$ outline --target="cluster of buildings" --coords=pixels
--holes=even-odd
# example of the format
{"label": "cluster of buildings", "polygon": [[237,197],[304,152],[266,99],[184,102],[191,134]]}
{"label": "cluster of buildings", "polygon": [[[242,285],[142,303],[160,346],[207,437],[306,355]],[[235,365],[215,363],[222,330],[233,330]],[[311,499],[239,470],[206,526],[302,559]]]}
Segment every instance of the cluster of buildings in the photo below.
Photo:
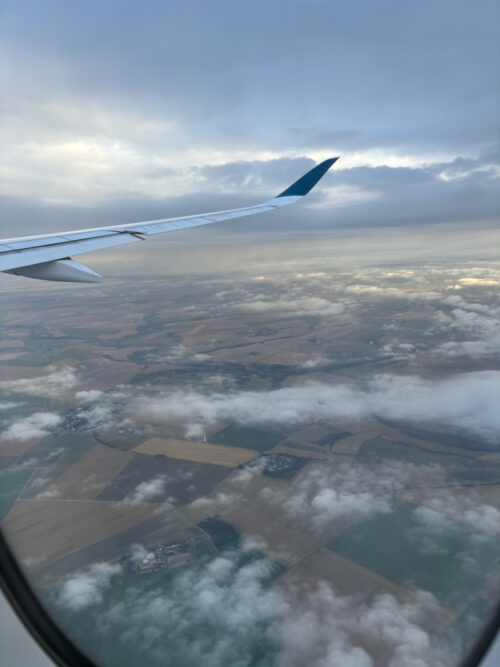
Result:
{"label": "cluster of buildings", "polygon": [[302,457],[298,457],[291,454],[283,453],[264,453],[257,458],[241,466],[241,467],[257,471],[264,475],[285,479],[291,479],[310,459]]}
{"label": "cluster of buildings", "polygon": [[191,553],[187,542],[171,545],[156,545],[140,560],[130,558],[127,562],[127,574],[132,575],[140,575],[177,567],[186,565],[191,562]]}
{"label": "cluster of buildings", "polygon": [[77,412],[73,412],[67,415],[66,415],[62,424],[62,430],[70,431],[75,432],[80,431],[84,431],[88,429],[88,419],[84,416]]}
{"label": "cluster of buildings", "polygon": [[265,465],[262,472],[277,472],[287,470],[295,464],[295,457],[291,455],[279,453],[273,453],[265,455]]}

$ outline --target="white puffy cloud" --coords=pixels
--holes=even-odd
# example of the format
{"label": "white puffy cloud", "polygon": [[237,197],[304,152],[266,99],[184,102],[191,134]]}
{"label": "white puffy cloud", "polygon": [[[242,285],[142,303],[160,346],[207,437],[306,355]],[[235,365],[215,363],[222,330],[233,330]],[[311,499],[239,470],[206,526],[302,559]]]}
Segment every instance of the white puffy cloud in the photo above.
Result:
{"label": "white puffy cloud", "polygon": [[459,340],[450,340],[436,347],[435,353],[449,357],[464,356],[479,358],[498,355],[500,351],[500,308],[489,307],[479,303],[468,303],[458,296],[451,296],[444,299],[444,303],[460,306],[447,313],[440,311],[436,314],[437,328],[446,330],[452,334],[458,334]]}
{"label": "white puffy cloud", "polygon": [[22,405],[22,403],[18,403],[10,401],[2,401],[4,402],[0,402],[0,411],[13,409]]}
{"label": "white puffy cloud", "polygon": [[145,558],[148,553],[148,551],[143,545],[139,544],[132,544],[130,550],[130,559],[135,562],[141,562]]}
{"label": "white puffy cloud", "polygon": [[112,577],[121,573],[121,566],[118,564],[113,564],[105,562],[93,564],[86,572],[82,572],[72,576],[65,580],[57,594],[56,601],[59,606],[66,610],[77,611],[101,603],[105,592],[110,589]]}
{"label": "white puffy cloud", "polygon": [[147,363],[164,363],[173,364],[177,363],[200,362],[209,360],[211,355],[204,353],[193,353],[189,348],[182,344],[177,344],[162,352],[161,351],[151,352],[146,356]]}
{"label": "white puffy cloud", "polygon": [[25,418],[20,419],[16,421],[0,434],[0,438],[19,440],[27,440],[33,438],[41,438],[47,435],[62,422],[62,418],[58,414],[47,412],[37,412]]}
{"label": "white puffy cloud", "polygon": [[307,296],[297,298],[280,298],[272,300],[256,300],[248,301],[238,305],[238,308],[247,312],[271,312],[275,313],[284,312],[289,312],[299,316],[304,316],[313,315],[326,317],[341,314],[345,309],[344,303],[334,302],[321,297]]}
{"label": "white puffy cloud", "polygon": [[165,495],[168,489],[169,485],[180,481],[189,482],[193,477],[193,473],[188,470],[178,470],[171,475],[165,474],[159,474],[147,480],[141,482],[124,498],[122,502],[134,504],[145,502],[158,502],[163,497],[165,502],[174,503],[177,501],[172,495],[165,499]]}
{"label": "white puffy cloud", "polygon": [[298,364],[301,368],[306,369],[312,369],[317,368],[328,365],[330,361],[327,356],[321,355],[317,355],[305,361]]}
{"label": "white puffy cloud", "polygon": [[71,389],[78,384],[79,380],[77,376],[75,368],[68,366],[58,368],[54,366],[47,366],[48,373],[44,375],[33,378],[24,378],[15,380],[1,381],[0,388],[15,392],[51,398],[64,398],[67,391]]}
{"label": "white puffy cloud", "polygon": [[86,420],[86,428],[91,429],[105,429],[113,427],[117,420],[116,415],[117,411],[117,407],[111,404],[101,404],[103,403],[80,409],[77,413],[77,417],[81,418]]}
{"label": "white puffy cloud", "polygon": [[492,278],[465,277],[460,278],[458,282],[462,285],[467,286],[500,286],[500,280]]}
{"label": "white puffy cloud", "polygon": [[[239,494],[232,492],[225,492],[219,491],[209,497],[200,497],[191,503],[191,507],[198,508],[202,507],[211,509],[211,511],[215,514],[219,513],[224,507],[228,507],[241,500],[242,496]],[[251,474],[247,476],[251,479]]]}
{"label": "white puffy cloud", "polygon": [[127,502],[133,504],[152,501],[165,493],[167,482],[167,475],[158,475],[153,478],[139,483],[132,492],[125,497],[123,502]]}
{"label": "white puffy cloud", "polygon": [[447,380],[433,381],[414,376],[380,375],[371,380],[365,388],[356,388],[351,385],[340,384],[332,386],[316,383],[270,391],[244,391],[227,394],[215,393],[205,395],[194,392],[176,392],[156,398],[138,399],[132,402],[130,408],[132,413],[159,423],[173,419],[199,424],[230,421],[242,424],[294,424],[328,419],[347,420],[359,420],[375,416],[393,419],[434,421],[469,431],[480,437],[494,440],[500,432],[500,414],[497,403],[500,387],[500,371],[486,371],[475,373],[464,373]]}
{"label": "white puffy cloud", "polygon": [[[449,517],[457,521],[467,524],[475,530],[494,536],[500,536],[500,509],[482,501],[480,496],[472,490],[465,495],[459,488],[455,490],[448,488],[434,488],[427,492],[424,501],[427,509]],[[419,508],[422,513],[424,508]]]}
{"label": "white puffy cloud", "polygon": [[[114,635],[131,650],[146,660],[163,661],[167,645],[170,664],[219,666],[227,664],[249,667],[258,655],[261,666],[312,667],[374,667],[383,655],[388,665],[429,666],[436,667],[442,664],[439,657],[432,653],[427,614],[433,599],[428,595],[417,595],[402,601],[388,594],[360,599],[339,595],[331,584],[321,579],[310,585],[290,577],[278,587],[267,585],[274,566],[269,559],[248,560],[243,565],[241,559],[255,545],[244,543],[240,547],[204,563],[177,572],[167,589],[143,589],[140,596],[132,586],[98,618],[108,636]],[[98,564],[85,573],[67,581],[57,600],[62,608],[84,609],[101,600],[115,571]]]}
{"label": "white puffy cloud", "polygon": [[194,423],[186,424],[185,431],[185,437],[188,439],[200,439],[205,437],[205,427],[201,424]]}
{"label": "white puffy cloud", "polygon": [[402,289],[394,287],[382,287],[366,284],[355,284],[349,285],[345,288],[346,293],[350,294],[389,297],[394,297],[398,298],[407,296],[405,292]]}
{"label": "white puffy cloud", "polygon": [[414,353],[416,349],[414,345],[410,343],[401,343],[397,341],[393,341],[385,344],[378,350],[378,355],[384,357],[389,356],[393,358],[399,360],[408,359]]}
{"label": "white puffy cloud", "polygon": [[30,483],[30,488],[33,492],[34,491],[41,489],[45,486],[51,481],[50,477],[45,477],[41,475],[34,478]]}
{"label": "white puffy cloud", "polygon": [[331,585],[324,581],[320,581],[314,586],[301,590],[296,603],[288,606],[284,626],[284,663],[296,667],[308,664],[318,667],[334,667],[344,665],[351,667],[373,667],[380,662],[378,652],[386,658],[388,667],[404,665],[409,667],[444,666],[447,662],[431,652],[431,637],[424,628],[426,617],[426,596],[418,597],[411,601],[399,601],[391,594],[382,594],[369,601],[360,604],[346,596],[339,596]]}
{"label": "white puffy cloud", "polygon": [[80,402],[85,403],[89,403],[94,402],[101,399],[104,394],[101,390],[83,390],[75,393],[75,399]]}
{"label": "white puffy cloud", "polygon": [[444,343],[436,348],[435,351],[438,354],[449,357],[469,357],[475,359],[479,359],[497,355],[500,351],[500,338],[493,338],[486,340],[452,341]]}
{"label": "white puffy cloud", "polygon": [[343,464],[338,468],[331,468],[324,464],[314,467],[309,467],[297,475],[289,485],[281,487],[265,487],[259,495],[272,505],[280,506],[286,517],[303,530],[312,530],[317,533],[328,534],[328,530],[338,521],[348,518],[351,522],[374,513],[386,513],[391,511],[390,496],[400,493],[410,476],[429,474],[434,472],[431,468],[391,463],[372,470],[361,465]]}
{"label": "white puffy cloud", "polygon": [[37,500],[48,500],[57,498],[61,496],[61,495],[60,491],[56,488],[52,488],[54,489],[48,489],[37,494],[36,497]]}

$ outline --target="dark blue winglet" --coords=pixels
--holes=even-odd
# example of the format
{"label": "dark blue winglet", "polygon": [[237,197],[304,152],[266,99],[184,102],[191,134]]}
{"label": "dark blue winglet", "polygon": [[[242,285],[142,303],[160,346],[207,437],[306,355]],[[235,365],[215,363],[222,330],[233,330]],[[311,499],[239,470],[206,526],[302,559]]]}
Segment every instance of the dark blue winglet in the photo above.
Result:
{"label": "dark blue winglet", "polygon": [[277,197],[294,196],[305,196],[316,184],[328,170],[340,157],[335,157],[324,161],[316,166],[299,179],[279,195]]}

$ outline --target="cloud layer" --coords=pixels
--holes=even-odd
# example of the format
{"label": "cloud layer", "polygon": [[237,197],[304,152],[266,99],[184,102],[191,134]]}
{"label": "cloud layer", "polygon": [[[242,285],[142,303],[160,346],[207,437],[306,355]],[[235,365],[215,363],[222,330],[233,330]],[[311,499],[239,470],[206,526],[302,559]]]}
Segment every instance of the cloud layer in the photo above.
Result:
{"label": "cloud layer", "polygon": [[[355,667],[374,667],[377,655],[383,655],[391,666],[404,664],[415,667],[425,664],[437,667],[445,662],[431,651],[431,637],[425,627],[431,597],[422,595],[403,602],[388,594],[382,594],[362,602],[337,594],[332,586],[323,580],[307,585],[291,578],[285,587],[267,587],[273,568],[272,561],[265,559],[241,560],[253,548],[250,543],[210,561],[178,573],[167,591],[157,588],[144,589],[140,595],[131,587],[108,610],[99,612],[100,623],[108,635],[115,635],[132,653],[159,664],[165,664],[165,650],[168,645],[168,664],[198,665],[202,662],[212,667],[229,664],[244,667],[254,664],[264,667],[278,666],[302,667],[306,664],[316,667],[344,665]],[[90,610],[100,603],[116,570],[114,566],[101,563],[67,580],[60,591],[57,600],[60,609],[77,611]]]}
{"label": "cloud layer", "polygon": [[78,384],[79,380],[77,376],[76,369],[70,366],[66,366],[59,368],[55,366],[48,366],[44,375],[36,377],[0,381],[0,389],[37,396],[52,398],[60,398],[66,394],[66,392],[74,387]]}
{"label": "cloud layer", "polygon": [[62,420],[62,416],[49,412],[36,412],[29,416],[15,421],[6,429],[0,434],[0,438],[18,440],[26,440],[45,437],[61,424]]}
{"label": "cloud layer", "polygon": [[[388,0],[360,11],[357,2],[334,6],[323,0],[312,3],[297,2],[284,11],[280,0],[254,2],[251,9],[222,0],[214,13],[197,0],[171,6],[151,0],[147,12],[113,1],[97,11],[89,5],[74,7],[52,0],[41,9],[25,0],[6,3],[2,25],[2,85],[7,92],[2,151],[4,158],[2,174],[3,206],[19,233],[34,232],[41,224],[62,228],[69,218],[86,228],[85,218],[106,224],[243,205],[243,198],[269,196],[281,190],[318,160],[336,154],[343,155],[334,175],[315,195],[305,229],[303,214],[275,214],[273,226],[305,236],[333,221],[339,226],[450,223],[491,224],[498,210],[498,148],[495,143],[498,114],[496,11],[495,3],[485,0],[472,10],[467,2],[420,3],[418,8],[397,8]],[[270,232],[266,216],[250,229]],[[190,54],[178,61],[188,42]],[[111,18],[120,11],[119,25]]]}
{"label": "cloud layer", "polygon": [[488,371],[456,375],[452,380],[432,381],[414,376],[380,375],[369,381],[365,389],[357,389],[349,385],[338,384],[333,386],[316,383],[264,392],[246,391],[228,394],[172,393],[159,398],[138,399],[131,404],[132,413],[159,423],[170,420],[181,420],[191,423],[235,422],[241,424],[289,425],[304,422],[359,420],[375,416],[402,420],[433,421],[463,429],[492,442],[496,441],[500,432],[500,415],[497,404],[500,387],[500,371]]}

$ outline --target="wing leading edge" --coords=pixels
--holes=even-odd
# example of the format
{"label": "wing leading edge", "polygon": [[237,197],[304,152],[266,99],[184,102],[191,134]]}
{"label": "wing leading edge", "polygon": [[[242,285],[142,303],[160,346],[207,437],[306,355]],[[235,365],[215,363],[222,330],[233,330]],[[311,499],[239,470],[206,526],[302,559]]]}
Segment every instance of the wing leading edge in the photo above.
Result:
{"label": "wing leading edge", "polygon": [[214,223],[273,210],[296,202],[306,195],[339,158],[335,157],[327,160],[317,165],[276,197],[256,206],[183,217],[164,219],[121,225],[27,237],[0,240],[0,271],[38,279],[74,282],[98,282],[102,279],[100,275],[70,258],[75,255],[141,240],[146,236]]}

